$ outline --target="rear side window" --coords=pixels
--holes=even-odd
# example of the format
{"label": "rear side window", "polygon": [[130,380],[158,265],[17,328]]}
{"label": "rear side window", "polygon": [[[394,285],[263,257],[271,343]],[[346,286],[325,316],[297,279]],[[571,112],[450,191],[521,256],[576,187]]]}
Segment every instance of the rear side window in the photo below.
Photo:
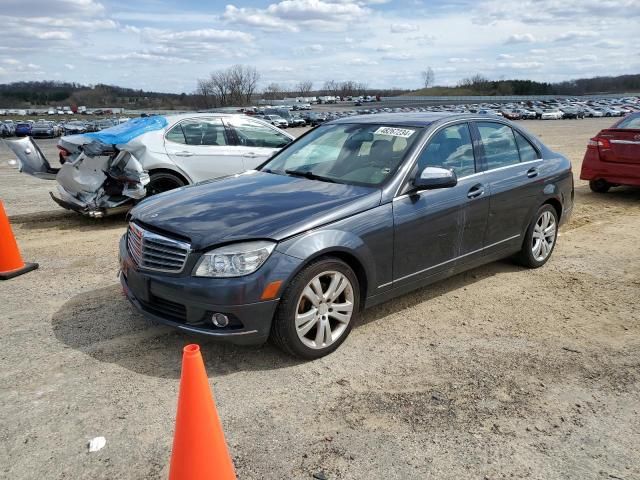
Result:
{"label": "rear side window", "polygon": [[615,128],[618,129],[640,129],[640,115],[631,115],[621,121]]}
{"label": "rear side window", "polygon": [[477,127],[479,131],[488,167],[489,170],[516,164],[520,162],[520,157],[513,130],[509,126],[497,123],[487,122],[478,122]]}
{"label": "rear side window", "polygon": [[180,124],[178,124],[171,129],[166,135],[166,139],[172,142],[182,144],[186,144],[186,142],[182,128]]}
{"label": "rear side window", "polygon": [[418,164],[420,171],[429,166],[447,168],[453,169],[459,178],[470,175],[475,173],[475,161],[472,143],[468,124],[466,123],[442,128],[431,140],[419,157]]}
{"label": "rear side window", "polygon": [[519,151],[520,155],[520,161],[523,162],[535,160],[539,158],[539,156],[536,150],[528,140],[521,134],[518,131],[514,130],[514,133]]}

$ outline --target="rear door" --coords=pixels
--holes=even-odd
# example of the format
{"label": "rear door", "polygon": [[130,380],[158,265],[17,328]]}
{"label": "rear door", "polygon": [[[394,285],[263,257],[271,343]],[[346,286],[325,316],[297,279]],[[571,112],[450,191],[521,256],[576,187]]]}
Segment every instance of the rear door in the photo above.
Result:
{"label": "rear door", "polygon": [[612,128],[603,130],[597,137],[608,139],[610,144],[608,148],[599,147],[601,160],[608,162],[627,163],[636,164],[640,163],[640,114],[635,114],[625,118]]}
{"label": "rear door", "polygon": [[483,158],[483,180],[490,190],[489,215],[484,240],[484,255],[490,253],[522,244],[522,235],[544,187],[541,177],[542,160],[539,151],[524,136],[509,126],[498,122],[486,121],[484,122],[475,122],[474,127],[479,143],[479,149]]}
{"label": "rear door", "polygon": [[220,118],[212,117],[201,117],[181,121],[170,129],[165,136],[165,149],[167,154],[176,165],[186,173],[195,182],[241,172],[245,169],[242,156],[232,146],[231,134],[225,127]]}
{"label": "rear door", "polygon": [[248,117],[239,116],[235,117],[226,117],[224,121],[231,131],[234,137],[232,149],[235,155],[243,160],[244,168],[246,170],[252,169],[261,164],[282,148],[292,141],[292,137],[265,123]]}

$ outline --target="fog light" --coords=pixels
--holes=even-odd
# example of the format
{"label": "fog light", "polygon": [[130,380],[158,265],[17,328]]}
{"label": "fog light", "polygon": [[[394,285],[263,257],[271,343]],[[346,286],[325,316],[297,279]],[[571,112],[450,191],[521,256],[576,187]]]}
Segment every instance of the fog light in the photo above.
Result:
{"label": "fog light", "polygon": [[214,326],[221,328],[228,326],[229,322],[229,320],[227,316],[223,314],[219,313],[214,313],[212,316],[212,322]]}

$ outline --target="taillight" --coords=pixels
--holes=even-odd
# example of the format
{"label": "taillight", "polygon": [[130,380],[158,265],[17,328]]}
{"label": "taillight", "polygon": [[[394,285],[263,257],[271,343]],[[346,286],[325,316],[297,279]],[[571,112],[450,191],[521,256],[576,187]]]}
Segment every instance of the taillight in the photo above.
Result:
{"label": "taillight", "polygon": [[605,149],[610,149],[611,147],[611,143],[608,138],[597,137],[593,137],[595,138],[591,138],[588,144],[589,147],[597,147]]}
{"label": "taillight", "polygon": [[65,148],[59,145],[57,147],[60,152],[60,156],[65,157],[69,156],[72,153]]}

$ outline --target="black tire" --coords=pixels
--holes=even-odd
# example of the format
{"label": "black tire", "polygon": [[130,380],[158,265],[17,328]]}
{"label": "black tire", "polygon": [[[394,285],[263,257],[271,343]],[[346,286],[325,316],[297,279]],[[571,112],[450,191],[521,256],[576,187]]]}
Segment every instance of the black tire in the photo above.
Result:
{"label": "black tire", "polygon": [[[527,229],[521,250],[516,256],[516,260],[522,265],[528,268],[538,268],[544,265],[551,257],[557,241],[558,225],[558,214],[555,208],[548,204],[543,204],[537,211],[533,217]],[[555,227],[555,231],[553,235],[553,243],[550,250],[544,259],[537,259],[532,252],[534,230],[539,220],[545,212],[548,212],[552,215]]]}
{"label": "black tire", "polygon": [[592,180],[589,182],[589,186],[592,191],[596,193],[607,193],[611,187],[612,185],[605,180],[603,179],[595,179],[597,180]]}
{"label": "black tire", "polygon": [[[273,343],[288,354],[307,360],[313,360],[324,356],[334,351],[344,342],[358,318],[360,309],[360,289],[357,277],[351,268],[344,261],[331,257],[325,257],[311,263],[304,268],[294,277],[285,290],[282,296],[273,320],[270,338]],[[351,284],[353,295],[353,309],[351,317],[346,327],[339,338],[326,347],[315,349],[304,344],[299,337],[295,325],[295,317],[304,288],[316,277],[324,272],[338,272],[345,276]],[[309,331],[314,332],[319,322]]]}
{"label": "black tire", "polygon": [[177,175],[167,172],[162,171],[151,173],[149,183],[146,188],[147,190],[147,197],[160,193],[184,186],[186,185],[185,180]]}

